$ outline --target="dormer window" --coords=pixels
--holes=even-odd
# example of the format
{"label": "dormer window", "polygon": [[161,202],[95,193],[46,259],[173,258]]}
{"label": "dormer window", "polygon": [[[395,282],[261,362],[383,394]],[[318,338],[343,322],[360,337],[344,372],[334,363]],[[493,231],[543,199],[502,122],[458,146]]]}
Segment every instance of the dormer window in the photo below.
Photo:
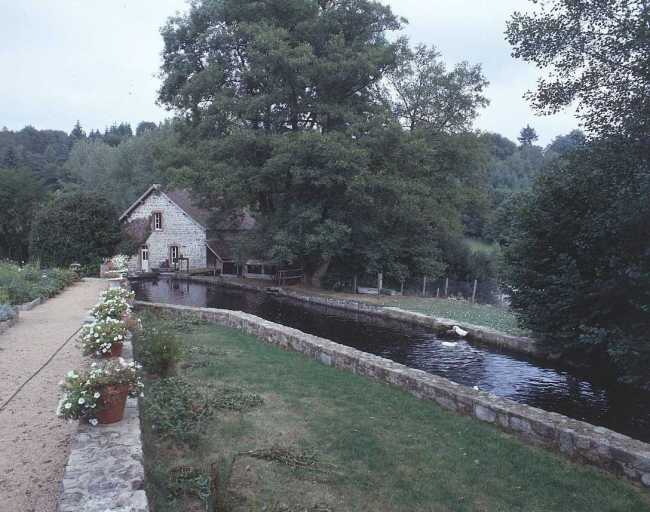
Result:
{"label": "dormer window", "polygon": [[154,215],[154,230],[158,231],[162,230],[162,212],[155,212]]}

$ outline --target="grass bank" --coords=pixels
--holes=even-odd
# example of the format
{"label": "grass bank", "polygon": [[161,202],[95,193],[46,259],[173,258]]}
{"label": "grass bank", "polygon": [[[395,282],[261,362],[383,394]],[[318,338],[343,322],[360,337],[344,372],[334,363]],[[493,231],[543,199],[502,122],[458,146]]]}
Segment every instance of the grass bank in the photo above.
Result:
{"label": "grass bank", "polygon": [[522,336],[530,334],[519,326],[517,317],[514,312],[507,308],[483,304],[473,304],[465,300],[442,299],[403,296],[401,297],[388,297],[380,299],[385,306],[391,306],[432,316],[448,318],[460,322],[464,322],[486,327],[510,334]]}
{"label": "grass bank", "polygon": [[527,330],[520,327],[516,314],[508,308],[483,304],[473,304],[466,300],[434,298],[411,296],[379,296],[355,294],[320,290],[296,285],[293,289],[302,293],[350,300],[388,307],[398,307],[406,310],[424,314],[435,317],[440,317],[486,327],[517,336],[525,336],[530,334]]}
{"label": "grass bank", "polygon": [[526,446],[487,425],[446,412],[434,404],[420,401],[401,390],[320,364],[297,353],[286,352],[239,331],[208,324],[169,320],[149,314],[142,317],[146,329],[168,330],[177,333],[183,352],[174,377],[147,380],[142,412],[148,492],[155,512],[215,510],[226,511],[515,511],[650,511],[649,497],[629,484],[567,461],[551,453]]}
{"label": "grass bank", "polygon": [[51,297],[73,282],[76,278],[75,274],[68,270],[57,268],[43,269],[31,264],[22,266],[9,262],[0,262],[0,304],[16,305],[31,301],[39,297]]}

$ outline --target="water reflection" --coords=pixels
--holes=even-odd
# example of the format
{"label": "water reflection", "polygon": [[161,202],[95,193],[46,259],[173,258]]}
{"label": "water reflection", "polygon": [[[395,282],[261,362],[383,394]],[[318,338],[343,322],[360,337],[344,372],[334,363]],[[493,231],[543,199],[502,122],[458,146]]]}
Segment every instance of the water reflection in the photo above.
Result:
{"label": "water reflection", "polygon": [[650,394],[609,383],[601,382],[595,378],[576,375],[564,369],[552,367],[530,359],[483,346],[461,341],[454,343],[441,339],[426,329],[410,327],[394,321],[381,321],[363,314],[352,314],[331,308],[309,305],[283,297],[167,278],[156,280],[134,281],[133,286],[139,299],[160,302],[244,311],[281,324],[289,326],[444,377],[464,385],[473,386],[516,401],[559,413],[606,427],[645,441],[650,441]]}

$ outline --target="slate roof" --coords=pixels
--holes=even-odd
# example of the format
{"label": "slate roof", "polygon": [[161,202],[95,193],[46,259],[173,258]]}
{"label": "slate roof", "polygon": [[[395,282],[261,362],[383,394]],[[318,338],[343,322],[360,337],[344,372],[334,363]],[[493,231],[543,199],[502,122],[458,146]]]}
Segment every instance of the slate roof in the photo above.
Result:
{"label": "slate roof", "polygon": [[165,189],[160,185],[154,184],[120,216],[120,221],[125,220],[131,212],[149,196],[153,191],[159,191],[163,193],[197,223],[205,229],[211,231],[230,231],[251,230],[255,225],[255,221],[251,215],[244,210],[215,212],[216,223],[211,223],[212,211],[199,206],[197,202],[193,197],[190,191],[186,189]]}
{"label": "slate roof", "polygon": [[208,229],[211,213],[209,210],[199,207],[193,199],[189,191],[185,189],[173,189],[171,190],[163,190],[164,194],[172,200],[177,205],[186,212],[189,216],[203,227]]}

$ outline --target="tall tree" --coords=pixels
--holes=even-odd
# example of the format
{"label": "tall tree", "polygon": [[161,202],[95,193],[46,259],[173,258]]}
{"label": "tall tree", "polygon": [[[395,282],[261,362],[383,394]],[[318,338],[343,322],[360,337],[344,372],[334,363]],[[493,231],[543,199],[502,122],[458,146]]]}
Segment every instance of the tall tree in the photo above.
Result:
{"label": "tall tree", "polygon": [[404,51],[399,64],[389,75],[388,81],[392,95],[393,108],[396,115],[408,129],[426,128],[442,133],[455,133],[468,130],[478,115],[479,109],[487,106],[490,102],[484,95],[484,91],[488,84],[479,65],[471,66],[466,62],[459,63],[449,72],[440,54],[434,47],[429,48],[424,45],[419,45],[414,50],[408,49]]}
{"label": "tall tree", "polygon": [[387,6],[367,0],[321,2],[298,0],[224,1],[193,3],[188,15],[172,19],[164,30],[163,80],[159,101],[173,108],[190,122],[194,136],[213,137],[209,151],[220,161],[197,171],[192,177],[194,187],[211,205],[225,200],[238,206],[249,206],[265,226],[271,255],[302,264],[316,284],[333,258],[349,246],[351,226],[349,187],[363,172],[367,154],[354,137],[363,136],[363,130],[354,130],[379,108],[376,102],[376,87],[386,70],[396,63],[397,50],[403,42],[389,42],[385,31],[400,29],[400,23]]}
{"label": "tall tree", "polygon": [[15,169],[19,164],[17,152],[13,146],[10,146],[6,151],[2,163],[5,168],[11,169]]}
{"label": "tall tree", "polygon": [[28,261],[29,235],[34,211],[42,197],[42,190],[40,184],[27,169],[0,169],[0,203],[2,207],[0,213],[0,258],[6,258],[18,261]]}
{"label": "tall tree", "polygon": [[527,124],[520,132],[520,135],[518,136],[518,140],[522,146],[526,146],[531,147],[539,138],[534,128]]}
{"label": "tall tree", "polygon": [[600,361],[609,364],[620,379],[650,386],[650,345],[648,341],[650,297],[650,202],[650,174],[647,160],[639,156],[645,149],[599,142],[575,151],[563,159],[554,159],[550,168],[519,204],[518,211],[509,215],[509,229],[504,231],[509,246],[506,252],[513,287],[512,304],[540,340],[548,345],[552,351],[584,363]]}
{"label": "tall tree", "polygon": [[646,0],[546,0],[534,2],[534,7],[525,13],[515,11],[507,25],[507,37],[513,48],[513,56],[534,63],[546,71],[546,77],[538,80],[537,90],[528,94],[534,106],[544,113],[553,113],[573,103],[577,105],[578,113],[589,131],[599,136],[624,135],[647,142],[650,131],[650,96],[648,92],[650,79],[650,6]]}
{"label": "tall tree", "polygon": [[538,336],[561,352],[572,352],[583,360],[603,359],[613,367],[620,378],[649,385],[650,344],[647,337],[650,290],[648,259],[650,244],[648,199],[650,178],[649,124],[650,112],[650,48],[648,41],[650,22],[650,5],[644,0],[553,0],[538,3],[530,14],[514,13],[506,32],[516,55],[548,69],[551,78],[539,80],[537,91],[530,95],[535,106],[543,111],[555,111],[572,102],[576,103],[579,115],[592,136],[588,143],[554,161],[547,175],[543,175],[533,192],[520,206],[521,220],[516,223],[507,256],[512,271],[513,305]]}
{"label": "tall tree", "polygon": [[86,138],[86,134],[81,125],[81,124],[79,120],[77,120],[70,134],[71,143],[73,144],[81,140]]}

